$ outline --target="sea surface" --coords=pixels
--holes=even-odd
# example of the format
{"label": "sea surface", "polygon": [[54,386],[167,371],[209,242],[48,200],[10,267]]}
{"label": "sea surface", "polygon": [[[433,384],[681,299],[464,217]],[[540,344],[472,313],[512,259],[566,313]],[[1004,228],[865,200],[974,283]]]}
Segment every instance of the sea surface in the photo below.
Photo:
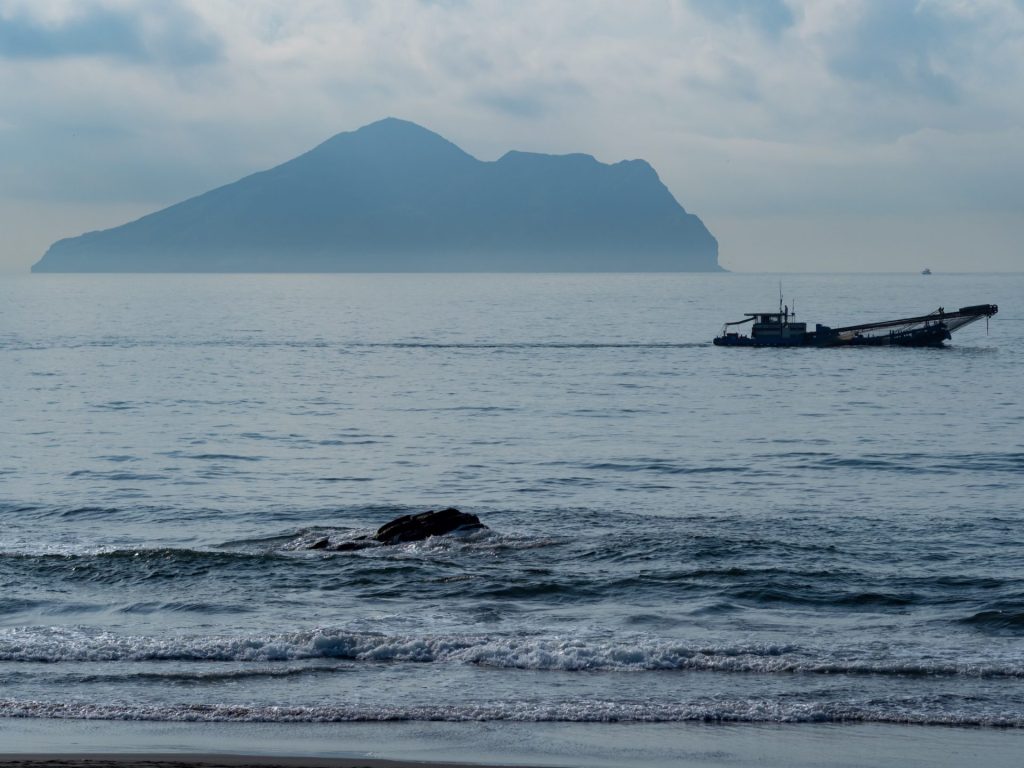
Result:
{"label": "sea surface", "polygon": [[[1024,275],[782,275],[786,302],[803,321],[839,325],[995,302],[1000,314],[962,330],[942,349],[723,349],[710,344],[725,321],[777,307],[780,275],[648,275],[0,276],[0,717],[288,723],[401,721],[851,723],[1024,728]],[[396,546],[336,553],[303,549],[325,535],[339,541],[372,531],[395,516],[446,506],[478,514],[487,530]]]}

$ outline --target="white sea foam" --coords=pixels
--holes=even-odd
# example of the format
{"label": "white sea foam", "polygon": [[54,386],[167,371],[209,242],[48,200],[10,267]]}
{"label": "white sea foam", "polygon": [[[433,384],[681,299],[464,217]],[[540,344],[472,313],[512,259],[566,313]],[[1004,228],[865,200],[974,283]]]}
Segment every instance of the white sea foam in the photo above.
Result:
{"label": "white sea foam", "polygon": [[422,540],[383,547],[375,541],[366,539],[375,532],[371,529],[349,529],[315,528],[301,531],[293,538],[280,544],[280,537],[268,538],[265,543],[271,543],[283,551],[300,551],[310,550],[313,544],[325,538],[329,540],[328,548],[315,550],[318,555],[350,555],[352,551],[344,550],[339,553],[331,548],[355,542],[367,545],[365,550],[356,550],[368,555],[376,551],[389,556],[404,554],[419,555],[430,555],[455,551],[492,551],[537,549],[565,543],[565,538],[549,537],[533,537],[516,533],[499,532],[488,528],[480,529],[459,530],[440,536],[432,536]]}
{"label": "white sea foam", "polygon": [[0,699],[0,717],[188,722],[266,722],[283,723],[420,721],[593,722],[684,722],[813,723],[866,722],[929,725],[959,725],[1024,728],[1024,717],[1010,713],[967,713],[938,711],[921,701],[872,701],[841,703],[805,703],[750,699],[721,699],[674,703],[628,703],[612,701],[587,700],[544,703],[522,701],[424,706],[343,705],[339,706],[271,706],[195,704],[167,705],[106,704],[85,702]]}
{"label": "white sea foam", "polygon": [[0,661],[14,662],[187,661],[270,662],[310,659],[342,659],[362,662],[461,663],[497,668],[565,672],[590,671],[629,672],[656,671],[698,671],[776,674],[794,673],[868,675],[1000,677],[1024,677],[1024,662],[1013,657],[976,663],[953,649],[922,659],[877,656],[877,652],[766,644],[736,645],[691,643],[639,636],[604,639],[584,639],[560,636],[418,635],[387,634],[326,628],[267,635],[186,635],[166,637],[122,635],[86,628],[32,627],[0,629]]}

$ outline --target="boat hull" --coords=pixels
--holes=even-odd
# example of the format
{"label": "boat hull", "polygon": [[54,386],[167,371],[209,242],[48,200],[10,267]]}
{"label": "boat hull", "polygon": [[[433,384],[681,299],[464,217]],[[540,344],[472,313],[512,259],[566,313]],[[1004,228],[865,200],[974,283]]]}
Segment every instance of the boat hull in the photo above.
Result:
{"label": "boat hull", "polygon": [[921,347],[942,347],[945,341],[951,339],[951,332],[943,325],[939,324],[932,327],[905,332],[893,332],[885,335],[855,337],[845,344],[852,346],[898,346]]}
{"label": "boat hull", "polygon": [[713,344],[718,346],[741,347],[795,347],[820,346],[803,338],[773,339],[758,339],[745,336],[730,335],[713,338]]}
{"label": "boat hull", "polygon": [[866,346],[940,347],[952,336],[946,326],[940,323],[924,328],[873,335],[843,335],[827,331],[819,332],[809,332],[800,337],[778,338],[759,338],[728,334],[712,339],[715,346],[740,347],[821,347]]}

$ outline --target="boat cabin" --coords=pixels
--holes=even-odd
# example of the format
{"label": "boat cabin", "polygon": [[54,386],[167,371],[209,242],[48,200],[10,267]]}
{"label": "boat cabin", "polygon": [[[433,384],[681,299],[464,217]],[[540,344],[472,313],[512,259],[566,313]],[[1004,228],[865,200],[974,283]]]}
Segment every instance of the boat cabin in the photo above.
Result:
{"label": "boat cabin", "polygon": [[802,341],[806,333],[806,323],[789,321],[791,316],[787,308],[785,312],[767,313],[746,313],[746,316],[753,319],[753,325],[751,329],[751,338],[769,341]]}

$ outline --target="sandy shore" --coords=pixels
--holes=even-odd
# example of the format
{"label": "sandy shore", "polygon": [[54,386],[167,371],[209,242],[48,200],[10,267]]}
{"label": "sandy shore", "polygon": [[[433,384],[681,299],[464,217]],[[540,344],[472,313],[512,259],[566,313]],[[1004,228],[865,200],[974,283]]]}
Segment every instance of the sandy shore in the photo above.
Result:
{"label": "sandy shore", "polygon": [[[360,758],[332,758],[191,754],[93,754],[75,755],[52,753],[38,754],[0,755],[0,768],[280,768],[464,768],[473,764],[466,763],[402,761]],[[487,768],[502,768],[497,765]]]}
{"label": "sandy shore", "polygon": [[449,723],[437,722],[311,724],[130,722],[0,718],[0,768],[257,768],[455,768],[459,766],[539,768],[823,768],[963,768],[966,764],[988,768],[1020,768],[1024,747],[1024,731],[869,724],[703,724]]}

